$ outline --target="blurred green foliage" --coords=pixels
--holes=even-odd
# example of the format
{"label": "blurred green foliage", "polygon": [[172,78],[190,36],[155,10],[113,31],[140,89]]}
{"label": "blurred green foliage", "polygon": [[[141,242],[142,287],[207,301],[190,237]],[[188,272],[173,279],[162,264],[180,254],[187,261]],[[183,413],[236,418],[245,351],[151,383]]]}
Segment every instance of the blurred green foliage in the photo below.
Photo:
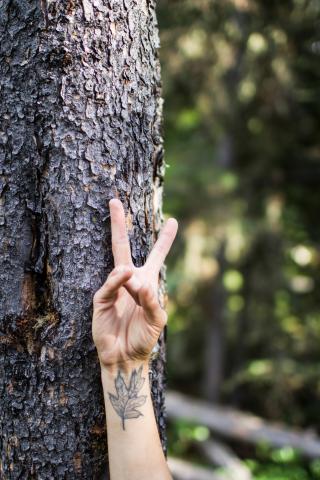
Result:
{"label": "blurred green foliage", "polygon": [[[298,452],[291,447],[273,448],[265,443],[261,443],[254,447],[246,447],[247,458],[242,462],[247,466],[251,472],[254,480],[320,480],[320,460],[307,461],[301,458]],[[196,464],[210,468],[210,464],[205,461],[198,452],[197,445],[209,438],[210,432],[206,427],[185,421],[180,420],[174,422],[169,425],[168,433],[169,445],[169,455],[180,457],[184,457]]]}
{"label": "blurred green foliage", "polygon": [[[180,233],[169,261],[168,286],[170,291],[168,350],[169,386],[248,410],[272,420],[280,420],[294,426],[318,429],[320,390],[320,224],[319,219],[320,181],[320,3],[315,0],[223,0],[159,0],[158,13],[161,41],[160,56],[163,76],[166,160],[167,164],[164,200],[165,211],[180,220]],[[311,478],[309,473],[281,473],[281,467],[270,465],[272,474],[255,472],[258,479]],[[319,478],[319,463],[313,473],[313,478]]]}

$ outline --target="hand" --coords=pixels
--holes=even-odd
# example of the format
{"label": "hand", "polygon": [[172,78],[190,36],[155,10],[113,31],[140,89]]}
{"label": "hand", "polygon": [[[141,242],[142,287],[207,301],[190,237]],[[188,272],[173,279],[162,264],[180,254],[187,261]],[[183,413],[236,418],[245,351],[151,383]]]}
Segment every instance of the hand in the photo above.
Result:
{"label": "hand", "polygon": [[167,321],[167,314],[160,306],[157,294],[159,275],[160,269],[170,249],[176,235],[178,226],[177,221],[173,218],[168,219],[161,232],[144,266],[139,268],[135,267],[132,262],[129,240],[126,229],[124,208],[120,200],[113,199],[109,202],[111,217],[112,245],[115,267],[99,290],[95,293],[93,301],[93,318],[92,329],[93,339],[97,349],[101,366],[107,368],[133,361],[147,360],[160,335]]}

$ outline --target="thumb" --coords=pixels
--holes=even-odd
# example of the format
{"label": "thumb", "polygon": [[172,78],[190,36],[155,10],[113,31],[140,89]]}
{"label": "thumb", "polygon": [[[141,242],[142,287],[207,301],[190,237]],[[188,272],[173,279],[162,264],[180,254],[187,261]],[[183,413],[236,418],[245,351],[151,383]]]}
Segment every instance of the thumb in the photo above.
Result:
{"label": "thumb", "polygon": [[138,305],[141,306],[140,300],[139,297],[139,292],[142,286],[142,283],[136,275],[132,275],[127,281],[124,285],[124,286],[128,292],[133,298]]}

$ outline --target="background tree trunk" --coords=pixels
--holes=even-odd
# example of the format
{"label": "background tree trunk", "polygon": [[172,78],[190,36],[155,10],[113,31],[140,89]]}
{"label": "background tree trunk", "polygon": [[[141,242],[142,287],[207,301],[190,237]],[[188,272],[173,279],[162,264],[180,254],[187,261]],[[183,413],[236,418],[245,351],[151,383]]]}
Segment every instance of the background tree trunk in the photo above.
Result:
{"label": "background tree trunk", "polygon": [[[0,116],[0,223],[1,227],[0,300],[0,475],[2,479],[91,479],[107,477],[105,424],[99,368],[91,336],[91,313],[93,293],[102,283],[113,265],[110,243],[108,200],[115,196],[123,201],[127,210],[133,258],[136,265],[143,263],[161,224],[161,193],[164,165],[162,158],[160,76],[157,54],[158,40],[154,0],[1,0],[0,33]],[[164,445],[163,387],[164,343],[160,340],[159,354],[152,365],[152,389],[162,440]]]}
{"label": "background tree trunk", "polygon": [[226,347],[225,326],[226,293],[223,284],[223,277],[227,266],[226,253],[226,241],[222,238],[217,254],[217,259],[219,266],[219,271],[214,280],[210,299],[211,315],[208,323],[204,345],[205,349],[205,355],[203,383],[203,393],[205,398],[213,402],[218,403],[220,399],[222,385],[224,376],[225,364],[225,353]]}

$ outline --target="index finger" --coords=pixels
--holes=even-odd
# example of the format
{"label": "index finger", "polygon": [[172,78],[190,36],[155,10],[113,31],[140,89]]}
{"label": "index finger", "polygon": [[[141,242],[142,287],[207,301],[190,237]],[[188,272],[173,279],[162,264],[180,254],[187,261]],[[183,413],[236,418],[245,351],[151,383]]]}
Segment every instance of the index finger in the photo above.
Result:
{"label": "index finger", "polygon": [[114,260],[115,265],[126,264],[132,264],[131,253],[129,241],[126,227],[125,214],[122,202],[115,198],[109,201],[111,220],[112,245],[112,249]]}

